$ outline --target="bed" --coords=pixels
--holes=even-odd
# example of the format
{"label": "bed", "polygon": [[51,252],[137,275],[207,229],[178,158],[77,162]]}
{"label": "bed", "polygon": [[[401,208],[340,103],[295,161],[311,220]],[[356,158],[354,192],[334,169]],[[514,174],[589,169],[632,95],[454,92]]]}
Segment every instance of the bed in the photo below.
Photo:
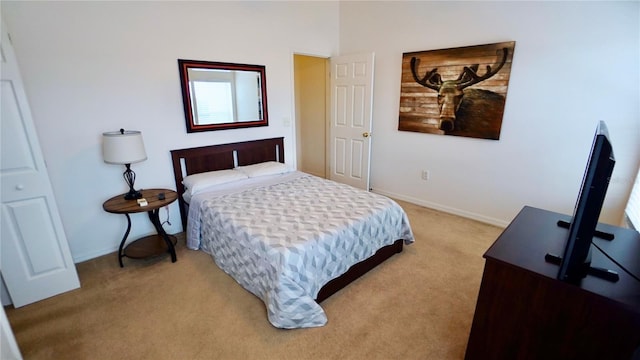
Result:
{"label": "bed", "polygon": [[[407,215],[397,203],[385,197],[311,175],[287,169],[284,160],[283,137],[251,141],[176,150],[171,151],[176,188],[180,195],[179,204],[182,223],[187,235],[187,247],[204,251],[211,255],[216,264],[247,290],[262,299],[266,306],[268,319],[277,328],[298,328],[324,326],[328,320],[319,303],[338,291],[368,271],[403,249],[403,245],[414,241]],[[214,180],[211,184],[201,179]]]}

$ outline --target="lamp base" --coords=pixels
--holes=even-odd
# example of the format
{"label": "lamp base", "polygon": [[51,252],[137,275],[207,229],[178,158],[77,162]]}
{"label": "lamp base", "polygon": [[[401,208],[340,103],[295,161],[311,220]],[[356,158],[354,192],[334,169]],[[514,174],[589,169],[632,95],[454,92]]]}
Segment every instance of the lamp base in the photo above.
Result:
{"label": "lamp base", "polygon": [[127,200],[133,200],[142,198],[142,196],[141,192],[135,190],[134,188],[135,176],[135,172],[133,172],[130,168],[130,164],[125,164],[126,168],[125,173],[124,171],[123,176],[130,189],[128,193],[126,193],[124,198]]}
{"label": "lamp base", "polygon": [[142,195],[140,191],[132,190],[129,191],[129,192],[125,194],[124,198],[127,200],[134,200],[142,198]]}

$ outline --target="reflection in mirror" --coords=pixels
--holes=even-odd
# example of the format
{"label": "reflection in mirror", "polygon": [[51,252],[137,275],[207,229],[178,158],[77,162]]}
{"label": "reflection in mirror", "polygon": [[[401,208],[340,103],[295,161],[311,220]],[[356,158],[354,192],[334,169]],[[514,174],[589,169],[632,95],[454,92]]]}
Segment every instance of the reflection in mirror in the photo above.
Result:
{"label": "reflection in mirror", "polygon": [[187,132],[206,131],[268,125],[268,120],[266,104],[265,66],[185,60],[178,60],[179,65]]}

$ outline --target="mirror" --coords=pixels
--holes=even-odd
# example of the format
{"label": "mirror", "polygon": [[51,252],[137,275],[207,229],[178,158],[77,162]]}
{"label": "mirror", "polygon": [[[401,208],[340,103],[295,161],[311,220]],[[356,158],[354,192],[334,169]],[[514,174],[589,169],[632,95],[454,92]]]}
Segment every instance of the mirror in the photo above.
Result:
{"label": "mirror", "polygon": [[187,132],[210,131],[259,126],[268,126],[268,121],[266,90],[265,66],[188,60],[178,59]]}

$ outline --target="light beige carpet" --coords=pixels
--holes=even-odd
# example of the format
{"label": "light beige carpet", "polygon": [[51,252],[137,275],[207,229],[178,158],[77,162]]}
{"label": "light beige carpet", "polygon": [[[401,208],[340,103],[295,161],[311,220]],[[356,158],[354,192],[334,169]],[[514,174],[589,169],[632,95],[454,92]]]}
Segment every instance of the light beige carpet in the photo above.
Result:
{"label": "light beige carpet", "polygon": [[125,259],[125,268],[119,268],[115,253],[77,264],[82,288],[17,309],[5,308],[24,359],[368,359],[463,359],[484,265],[483,254],[501,232],[499,228],[399,201],[408,213],[417,241],[321,304],[328,316],[328,325],[318,328],[290,330],[275,329],[268,322],[263,302],[240,287],[233,279],[217,268],[211,257],[201,252],[185,249],[183,234],[179,234],[178,261],[174,263],[167,257],[144,260]]}

